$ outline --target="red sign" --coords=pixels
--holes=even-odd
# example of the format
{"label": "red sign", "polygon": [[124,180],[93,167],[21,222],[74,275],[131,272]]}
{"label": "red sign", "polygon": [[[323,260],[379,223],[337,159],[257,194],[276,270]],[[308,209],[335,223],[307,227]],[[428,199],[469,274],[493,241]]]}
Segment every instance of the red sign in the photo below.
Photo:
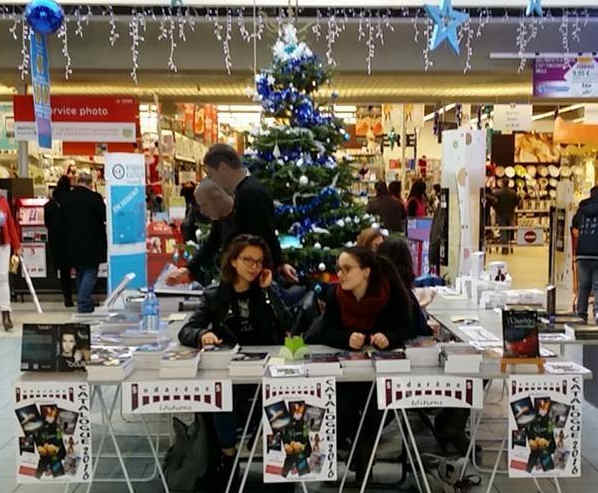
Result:
{"label": "red sign", "polygon": [[[138,112],[138,102],[133,98],[128,97],[80,96],[51,96],[50,101],[52,112],[52,119],[53,139],[74,142],[135,142],[136,135],[135,124]],[[18,95],[13,97],[16,140],[36,140],[36,133],[34,121],[33,96]]]}
{"label": "red sign", "polygon": [[537,237],[535,231],[531,230],[525,232],[524,237],[525,241],[529,243],[533,243],[536,241]]}

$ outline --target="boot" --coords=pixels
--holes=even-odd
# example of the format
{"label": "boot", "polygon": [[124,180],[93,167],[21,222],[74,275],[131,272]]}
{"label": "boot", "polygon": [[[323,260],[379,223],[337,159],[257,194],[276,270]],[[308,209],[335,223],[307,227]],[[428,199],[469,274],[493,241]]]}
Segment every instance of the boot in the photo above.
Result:
{"label": "boot", "polygon": [[13,324],[10,315],[10,311],[2,311],[2,322],[3,326],[6,331],[10,330],[13,328]]}
{"label": "boot", "polygon": [[72,297],[65,297],[64,300],[64,306],[67,307],[73,307],[74,305],[74,303]]}

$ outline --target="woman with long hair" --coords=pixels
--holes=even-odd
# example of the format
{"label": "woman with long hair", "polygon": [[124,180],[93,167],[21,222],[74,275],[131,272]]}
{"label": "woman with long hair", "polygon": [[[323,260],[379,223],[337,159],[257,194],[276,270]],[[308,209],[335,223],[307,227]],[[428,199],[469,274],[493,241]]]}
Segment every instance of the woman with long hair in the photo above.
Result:
{"label": "woman with long hair", "polygon": [[426,183],[420,179],[414,182],[410,191],[407,202],[407,217],[424,217],[427,213],[428,202],[426,194]]}
{"label": "woman with long hair", "polygon": [[[184,345],[194,347],[229,345],[239,344],[244,347],[255,345],[279,345],[283,343],[285,335],[290,329],[291,321],[287,308],[272,288],[272,257],[267,244],[262,238],[250,235],[240,235],[230,243],[222,259],[221,266],[220,283],[205,290],[198,309],[179,333],[179,340]],[[254,386],[236,385],[233,394],[233,412],[212,414],[220,448],[222,452],[222,460],[218,475],[223,481],[225,486],[232,469],[235,454],[237,424],[241,424],[248,409],[247,402],[253,397],[255,390]]]}

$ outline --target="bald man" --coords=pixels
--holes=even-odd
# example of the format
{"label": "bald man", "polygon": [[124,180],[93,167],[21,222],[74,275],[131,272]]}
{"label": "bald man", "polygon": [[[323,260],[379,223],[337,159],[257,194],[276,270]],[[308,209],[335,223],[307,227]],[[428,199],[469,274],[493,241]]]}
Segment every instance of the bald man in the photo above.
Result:
{"label": "bald man", "polygon": [[184,284],[195,280],[199,281],[202,276],[202,266],[216,263],[226,240],[231,234],[233,227],[233,198],[209,178],[204,178],[195,189],[194,196],[202,214],[208,217],[212,222],[209,236],[200,249],[185,268],[180,268],[170,274],[166,280],[168,285]]}

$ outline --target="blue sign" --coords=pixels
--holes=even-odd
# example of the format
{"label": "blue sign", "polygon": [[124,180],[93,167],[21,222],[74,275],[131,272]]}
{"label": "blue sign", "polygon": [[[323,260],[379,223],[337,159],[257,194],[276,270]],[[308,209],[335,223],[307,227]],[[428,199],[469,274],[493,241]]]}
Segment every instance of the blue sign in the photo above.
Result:
{"label": "blue sign", "polygon": [[50,94],[49,62],[47,48],[47,36],[35,32],[30,38],[31,66],[35,118],[39,147],[50,149],[52,148],[51,115]]}

